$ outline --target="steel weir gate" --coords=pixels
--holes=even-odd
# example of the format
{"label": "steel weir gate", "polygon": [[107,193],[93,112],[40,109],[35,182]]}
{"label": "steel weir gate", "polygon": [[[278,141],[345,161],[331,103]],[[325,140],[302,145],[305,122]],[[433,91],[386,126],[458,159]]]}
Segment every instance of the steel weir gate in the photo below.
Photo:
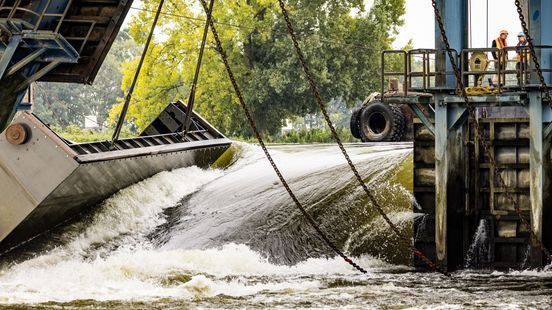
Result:
{"label": "steel weir gate", "polygon": [[[418,202],[413,211],[426,214],[415,222],[415,246],[449,270],[464,268],[488,268],[492,269],[541,267],[547,262],[539,247],[532,243],[529,233],[531,228],[548,248],[552,240],[552,217],[551,184],[552,176],[550,138],[550,108],[539,101],[524,107],[516,106],[518,102],[512,102],[512,106],[481,106],[477,111],[488,114],[479,120],[497,165],[496,169],[505,181],[506,188],[500,187],[492,172],[492,168],[471,123],[467,121],[465,108],[453,102],[461,98],[436,98],[434,127],[435,135],[418,118],[414,125],[414,195]],[[532,228],[523,225],[512,204],[506,197],[505,191],[510,192],[531,224]],[[479,230],[486,235],[474,241]],[[510,100],[531,100],[522,97]],[[423,262],[414,262],[421,267]]]}

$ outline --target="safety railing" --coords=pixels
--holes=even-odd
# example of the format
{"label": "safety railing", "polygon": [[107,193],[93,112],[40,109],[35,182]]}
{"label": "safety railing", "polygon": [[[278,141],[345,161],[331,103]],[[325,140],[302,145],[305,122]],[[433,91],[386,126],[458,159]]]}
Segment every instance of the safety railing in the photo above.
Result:
{"label": "safety railing", "polygon": [[[96,21],[84,19],[76,19],[66,18],[73,0],[48,0],[44,3],[18,0],[0,0],[0,27],[7,32],[12,32],[16,33],[25,31],[24,39],[21,43],[21,47],[32,50],[30,56],[23,62],[18,63],[14,68],[19,68],[33,61],[43,61],[40,59],[56,59],[61,55],[72,55],[71,59],[75,58],[74,51],[80,54],[84,49],[96,25]],[[50,36],[43,36],[44,32],[50,34]],[[59,38],[57,34],[62,34],[64,38]],[[41,51],[36,53],[32,52],[37,49]],[[2,42],[5,48],[7,43]]]}
{"label": "safety railing", "polygon": [[[72,0],[67,0],[65,4],[60,4],[60,1],[47,0],[46,4],[41,8],[36,5],[32,7],[28,4],[22,3],[22,0],[11,1],[7,0],[0,1],[0,18],[4,18],[9,20],[18,19],[26,23],[27,27],[34,31],[44,30],[53,31],[54,33],[58,33],[70,6],[71,6]],[[63,10],[59,12],[59,7],[63,5],[64,6]]]}
{"label": "safety railing", "polygon": [[[485,89],[484,93],[500,93],[504,91],[514,91],[541,87],[540,81],[528,47],[520,47],[513,46],[502,49],[494,48],[472,48],[462,50],[460,54],[453,50],[453,54],[461,70],[462,80],[465,87]],[[387,50],[382,52],[381,59],[381,89],[384,94],[386,90],[401,91],[405,96],[410,92],[431,92],[453,91],[457,89],[457,84],[445,50],[433,49],[416,49],[411,51],[397,50]],[[552,63],[552,46],[540,45],[534,47],[541,62],[541,69],[547,82],[552,81],[552,69],[549,64]]]}
{"label": "safety railing", "polygon": [[410,89],[415,90],[420,90],[422,91],[429,88],[432,83],[432,77],[436,77],[436,74],[431,74],[435,69],[434,63],[435,55],[435,49],[418,49],[416,50],[412,50],[408,52],[408,84]]}
{"label": "safety railing", "polygon": [[[541,86],[540,80],[534,62],[533,62],[529,47],[518,48],[514,46],[505,48],[503,53],[508,53],[510,56],[515,55],[515,57],[509,57],[508,63],[514,63],[503,72],[508,76],[516,76],[515,83],[506,83],[505,88],[517,87],[524,88],[540,88]],[[550,65],[552,58],[552,45],[538,45],[533,47],[540,61],[541,70],[549,87],[552,86],[550,82],[550,76],[552,72]]]}
{"label": "safety railing", "polygon": [[512,69],[515,65],[517,61],[508,57],[509,53],[508,49],[488,48],[470,48],[462,51],[461,58],[463,82],[466,87],[493,87],[495,91],[499,93],[507,86],[519,86],[515,79],[517,71]]}
{"label": "safety railing", "polygon": [[[397,91],[401,88],[405,97],[410,92],[425,92],[451,90],[456,90],[456,82],[454,78],[454,72],[450,69],[448,57],[446,51],[433,49],[418,49],[409,51],[399,50],[386,50],[381,53],[381,87],[382,93],[386,93],[386,87],[391,90]],[[458,53],[453,50],[453,57],[458,61]],[[439,67],[439,63],[444,64]],[[403,87],[399,87],[400,82]]]}
{"label": "safety railing", "polygon": [[[518,90],[530,87],[542,87],[537,75],[537,71],[531,58],[529,47],[518,47],[514,46],[501,49],[495,48],[476,48],[463,50],[461,55],[462,73],[466,87],[493,87],[496,92],[500,93],[506,90]],[[543,59],[552,57],[552,46],[534,46],[539,58]],[[545,75],[549,75],[552,71],[552,68],[540,68]],[[541,61],[542,65],[550,62],[545,61]]]}
{"label": "safety railing", "polygon": [[[72,44],[78,52],[80,54],[81,54],[93,31],[96,25],[96,21],[92,20],[65,19],[62,24],[75,30],[75,24],[88,24],[87,27],[88,27],[84,32],[83,30],[84,35],[80,36],[65,36],[65,39],[70,42],[74,42]],[[78,44],[78,49],[77,47]]]}
{"label": "safety railing", "polygon": [[[407,51],[401,50],[384,50],[381,55],[381,94],[384,94],[385,92],[386,85],[391,82],[392,78],[402,78],[403,84],[403,92],[406,97],[408,90],[407,82],[408,70],[408,55]],[[389,57],[394,57],[393,62],[388,62],[387,59]],[[391,88],[398,91],[398,84]],[[390,66],[389,70],[386,69],[389,64]]]}
{"label": "safety railing", "polygon": [[[454,72],[446,69],[450,67],[449,64],[448,55],[445,50],[429,49],[416,49],[408,51],[408,87],[410,91],[423,92],[442,90],[456,90],[456,82],[454,78]],[[458,60],[458,55],[457,51],[453,50],[453,56],[457,62]],[[444,64],[439,68],[439,63]],[[437,60],[444,60],[440,62]]]}
{"label": "safety railing", "polygon": [[[502,77],[501,70],[504,67],[496,64],[501,63],[503,58],[501,50],[497,48],[475,48],[471,49],[466,49],[461,52],[461,65],[463,81],[466,86],[483,86],[486,75],[496,75],[498,84],[502,84],[501,77]],[[496,56],[496,58],[489,59],[489,53]]]}

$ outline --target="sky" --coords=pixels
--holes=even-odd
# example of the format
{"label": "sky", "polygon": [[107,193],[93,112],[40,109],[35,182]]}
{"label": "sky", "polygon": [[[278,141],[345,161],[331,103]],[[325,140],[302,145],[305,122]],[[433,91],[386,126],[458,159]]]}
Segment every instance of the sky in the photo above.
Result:
{"label": "sky", "polygon": [[[506,29],[511,33],[508,39],[510,45],[515,45],[517,38],[517,33],[521,31],[521,27],[515,6],[514,1],[503,0],[472,0],[472,32],[471,42],[472,47],[487,47],[494,38],[498,37],[499,30]],[[434,41],[434,15],[430,0],[406,0],[406,6],[405,25],[400,28],[398,36],[394,44],[394,48],[401,48],[412,38],[414,48],[432,48],[435,46]],[[372,6],[373,0],[365,0],[367,7]],[[489,18],[487,23],[487,1],[489,4]],[[488,23],[489,33],[487,38],[487,25]]]}
{"label": "sky", "polygon": [[[493,39],[495,39],[501,29],[507,29],[510,33],[508,40],[509,45],[515,45],[517,38],[517,33],[521,31],[521,27],[515,6],[513,0],[469,0],[472,4],[472,32],[471,42],[472,47],[487,47]],[[406,0],[406,4],[405,25],[399,29],[399,33],[394,44],[394,48],[402,48],[412,39],[414,48],[432,48],[435,46],[434,41],[434,15],[430,0]],[[142,1],[140,0],[135,0],[132,7],[142,7]],[[372,5],[374,0],[365,0],[366,7],[368,8]],[[489,6],[489,17],[487,23],[487,1]],[[125,27],[131,19],[128,16],[125,21]],[[129,15],[135,14],[136,10],[131,10]],[[489,33],[487,38],[487,24]]]}

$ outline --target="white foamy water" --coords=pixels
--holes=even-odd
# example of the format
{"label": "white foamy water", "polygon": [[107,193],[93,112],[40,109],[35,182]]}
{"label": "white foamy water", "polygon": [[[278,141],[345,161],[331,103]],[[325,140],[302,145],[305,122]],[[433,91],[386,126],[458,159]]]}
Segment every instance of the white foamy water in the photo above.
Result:
{"label": "white foamy water", "polygon": [[[236,164],[226,170],[204,170],[194,167],[165,172],[121,191],[100,205],[94,214],[62,230],[60,246],[34,257],[0,270],[0,306],[27,305],[39,304],[67,308],[91,307],[127,309],[132,307],[183,308],[335,308],[339,307],[368,308],[388,307],[420,309],[462,307],[522,308],[526,307],[543,308],[551,304],[552,272],[532,271],[504,273],[459,273],[448,279],[437,274],[418,273],[405,266],[395,266],[366,255],[357,258],[358,263],[369,271],[367,275],[360,275],[338,258],[307,258],[291,265],[283,265],[272,262],[264,255],[244,244],[229,242],[214,245],[216,241],[235,234],[246,238],[249,230],[237,234],[235,225],[245,226],[261,234],[275,234],[282,229],[278,224],[297,220],[290,214],[273,214],[269,210],[290,202],[258,148],[245,145]],[[319,207],[318,202],[325,193],[335,195],[351,184],[352,175],[348,174],[338,150],[334,147],[320,146],[312,148],[286,146],[275,148],[275,157],[299,198],[312,208]],[[389,170],[407,156],[410,150],[384,145],[376,147],[349,147],[363,175],[376,179],[385,177],[383,170]],[[386,231],[380,219],[374,219],[356,231],[350,231],[349,244],[357,244],[369,239],[371,234],[381,234]],[[390,215],[393,222],[408,226],[417,215],[400,211]],[[165,225],[170,228],[167,243],[157,244],[152,235]],[[400,188],[396,193],[408,201],[412,198]],[[346,197],[337,196],[343,207],[350,202]],[[299,251],[311,241],[294,244]],[[331,208],[338,205],[332,202],[320,208]],[[176,210],[171,217],[164,213],[170,210]],[[264,217],[263,225],[255,226]],[[266,233],[265,228],[274,229]]]}
{"label": "white foamy water", "polygon": [[[191,167],[160,173],[149,179],[122,190],[98,206],[99,210],[90,218],[67,227],[63,235],[66,244],[47,253],[19,264],[9,269],[0,271],[0,302],[44,302],[50,300],[71,300],[83,298],[94,298],[107,299],[126,298],[139,295],[129,295],[135,286],[120,275],[125,273],[125,268],[117,269],[122,261],[117,259],[119,254],[123,259],[132,257],[131,253],[137,253],[151,247],[144,236],[165,222],[161,215],[163,210],[178,203],[181,198],[196,191],[202,186],[220,176],[223,172],[214,170],[205,171],[195,167]],[[89,253],[91,247],[108,243],[116,239],[119,250],[105,260],[100,258],[88,260],[83,256]],[[128,265],[128,271],[131,275],[132,266]],[[110,297],[109,291],[118,292]],[[152,288],[142,286],[143,290]]]}
{"label": "white foamy water", "polygon": [[[318,280],[266,281],[256,281],[255,277],[267,276],[278,277],[309,275],[354,274],[354,271],[337,259],[312,259],[293,267],[273,265],[244,245],[229,244],[219,249],[197,250],[180,250],[164,251],[141,249],[125,249],[114,252],[109,257],[84,260],[76,256],[67,257],[63,260],[49,260],[45,257],[30,260],[2,273],[0,277],[0,303],[32,303],[53,301],[64,302],[85,299],[93,299],[99,301],[162,298],[167,297],[189,300],[199,297],[211,297],[223,294],[236,297],[254,294],[264,290],[305,290],[322,286]],[[366,257],[362,263],[383,268],[386,264]]]}

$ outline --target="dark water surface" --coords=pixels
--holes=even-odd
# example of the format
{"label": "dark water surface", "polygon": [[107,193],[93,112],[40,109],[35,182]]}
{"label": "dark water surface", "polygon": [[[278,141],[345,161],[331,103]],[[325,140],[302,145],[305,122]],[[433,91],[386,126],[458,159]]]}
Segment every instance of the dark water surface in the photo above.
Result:
{"label": "dark water surface", "polygon": [[[443,308],[548,309],[552,304],[552,271],[459,272],[448,278],[437,274],[416,272],[408,267],[409,253],[391,234],[354,182],[353,177],[335,146],[272,146],[276,159],[300,199],[337,244],[357,258],[360,264],[369,271],[367,275],[358,274],[339,259],[335,258],[319,240],[295,208],[256,146],[240,145],[236,163],[225,170],[203,170],[193,167],[166,172],[119,192],[81,220],[41,238],[0,263],[0,308],[161,308],[339,308],[428,309]],[[412,222],[418,215],[411,212],[411,150],[408,144],[387,145],[348,145],[349,151],[391,219],[406,233],[411,233]]]}

